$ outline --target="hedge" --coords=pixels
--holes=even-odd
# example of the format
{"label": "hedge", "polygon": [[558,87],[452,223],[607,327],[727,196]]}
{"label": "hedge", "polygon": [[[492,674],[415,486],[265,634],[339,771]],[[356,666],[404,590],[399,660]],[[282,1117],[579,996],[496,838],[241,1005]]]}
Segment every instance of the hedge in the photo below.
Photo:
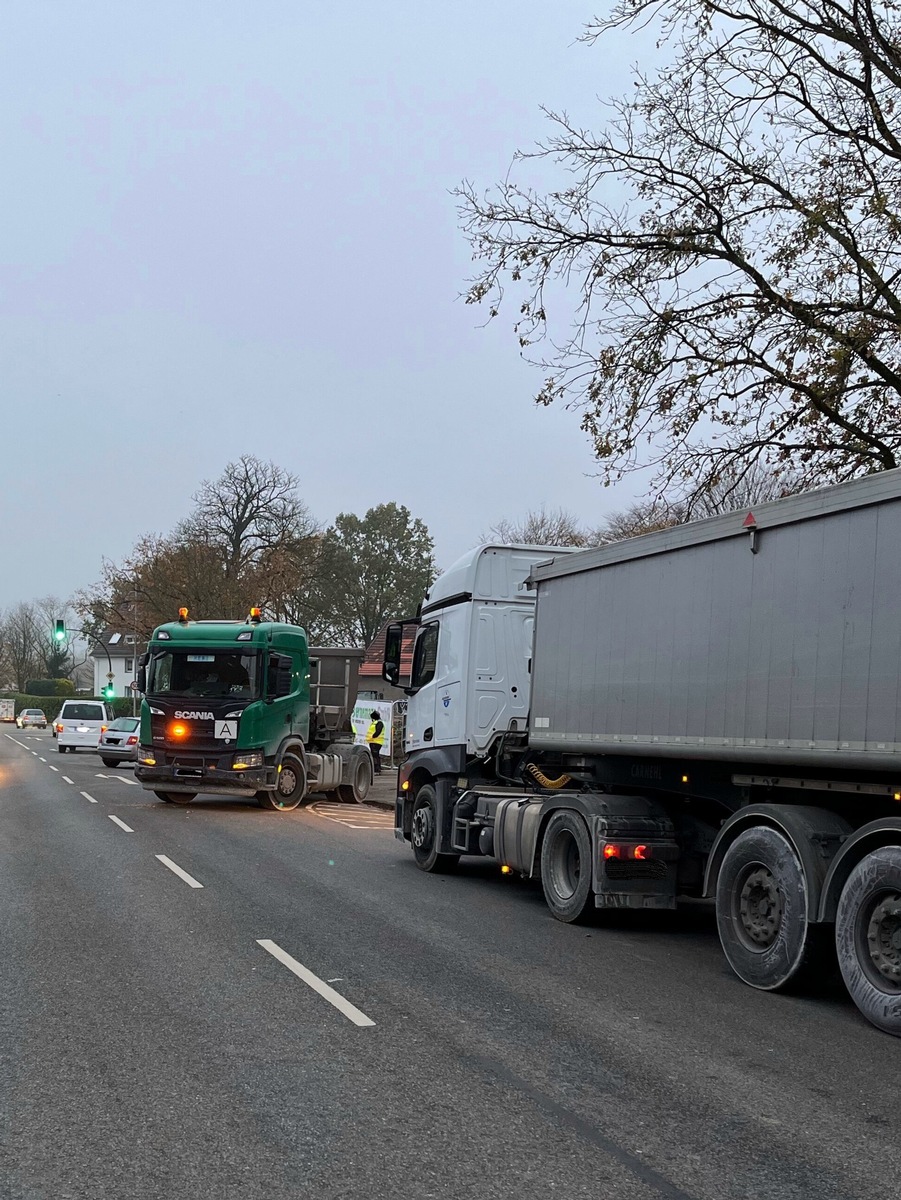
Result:
{"label": "hedge", "polygon": [[69,679],[58,678],[54,679],[34,679],[26,681],[26,695],[47,697],[52,696],[59,696],[69,698],[75,696],[75,689],[73,684]]}
{"label": "hedge", "polygon": [[[16,716],[24,708],[42,709],[50,722],[57,716],[64,702],[69,699],[82,700],[88,700],[93,699],[102,700],[102,697],[79,696],[74,697],[56,696],[38,696],[8,692],[0,694],[0,698],[15,699],[15,710]],[[131,697],[117,697],[110,702],[116,717],[125,716],[131,716],[133,712]]]}

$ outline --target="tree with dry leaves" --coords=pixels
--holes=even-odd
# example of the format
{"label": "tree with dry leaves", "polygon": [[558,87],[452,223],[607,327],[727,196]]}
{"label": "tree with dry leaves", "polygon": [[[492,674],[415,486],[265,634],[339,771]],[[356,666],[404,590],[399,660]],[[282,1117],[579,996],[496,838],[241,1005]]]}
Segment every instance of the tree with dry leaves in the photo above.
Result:
{"label": "tree with dry leaves", "polygon": [[[758,464],[810,487],[893,467],[901,460],[901,26],[897,3],[837,0],[663,0],[619,0],[608,19],[590,23],[582,41],[602,49],[608,32],[657,26],[671,62],[652,76],[637,71],[634,94],[612,102],[602,128],[591,130],[562,113],[548,112],[552,135],[530,152],[519,154],[506,182],[484,194],[468,183],[459,188],[462,219],[479,266],[467,300],[486,303],[495,317],[515,292],[518,342],[546,373],[536,400],[578,408],[607,483],[651,464],[657,494],[690,494],[691,504]],[[557,170],[561,184],[549,192],[529,185],[529,167]]]}
{"label": "tree with dry leaves", "polygon": [[168,535],[146,534],[122,562],[104,562],[100,583],[76,596],[75,604],[88,632],[97,635],[105,626],[136,631],[140,639],[147,638],[158,623],[173,619],[182,605],[197,616],[241,619],[253,604],[280,618],[315,569],[321,538],[319,527],[298,495],[298,478],[275,464],[246,455],[227,466],[217,479],[203,482],[194,497],[193,512]]}

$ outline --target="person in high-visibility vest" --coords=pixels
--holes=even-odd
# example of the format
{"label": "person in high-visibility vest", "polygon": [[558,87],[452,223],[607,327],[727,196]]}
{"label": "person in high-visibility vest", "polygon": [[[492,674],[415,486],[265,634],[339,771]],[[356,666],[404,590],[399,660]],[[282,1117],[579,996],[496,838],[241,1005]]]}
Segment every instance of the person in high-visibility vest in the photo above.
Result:
{"label": "person in high-visibility vest", "polygon": [[371,752],[374,775],[381,774],[381,750],[384,743],[384,725],[377,711],[372,711],[370,715],[371,721],[367,731],[366,740]]}

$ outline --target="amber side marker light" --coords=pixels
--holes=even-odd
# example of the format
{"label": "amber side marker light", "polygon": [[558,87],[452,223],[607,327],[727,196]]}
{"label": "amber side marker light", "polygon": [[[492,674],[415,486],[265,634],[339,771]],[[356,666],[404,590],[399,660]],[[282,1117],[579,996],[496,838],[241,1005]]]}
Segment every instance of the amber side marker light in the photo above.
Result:
{"label": "amber side marker light", "polygon": [[[410,786],[409,781],[404,781],[401,785],[401,791],[408,791]],[[895,797],[898,798],[900,797]]]}
{"label": "amber side marker light", "polygon": [[508,865],[505,864],[501,866],[501,874],[507,875],[512,872],[512,868]]}

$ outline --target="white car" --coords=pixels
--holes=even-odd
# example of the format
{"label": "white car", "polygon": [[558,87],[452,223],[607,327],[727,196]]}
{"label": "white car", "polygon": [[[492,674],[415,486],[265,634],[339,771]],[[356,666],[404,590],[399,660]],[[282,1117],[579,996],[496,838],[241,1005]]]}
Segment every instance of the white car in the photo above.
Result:
{"label": "white car", "polygon": [[47,719],[43,711],[39,709],[23,709],[14,720],[18,728],[23,729],[27,727],[31,727],[43,729],[47,728]]}
{"label": "white car", "polygon": [[89,700],[67,700],[63,704],[54,723],[58,750],[61,754],[69,750],[75,751],[80,748],[96,750],[102,733],[112,721],[113,715],[107,704],[101,701]]}

